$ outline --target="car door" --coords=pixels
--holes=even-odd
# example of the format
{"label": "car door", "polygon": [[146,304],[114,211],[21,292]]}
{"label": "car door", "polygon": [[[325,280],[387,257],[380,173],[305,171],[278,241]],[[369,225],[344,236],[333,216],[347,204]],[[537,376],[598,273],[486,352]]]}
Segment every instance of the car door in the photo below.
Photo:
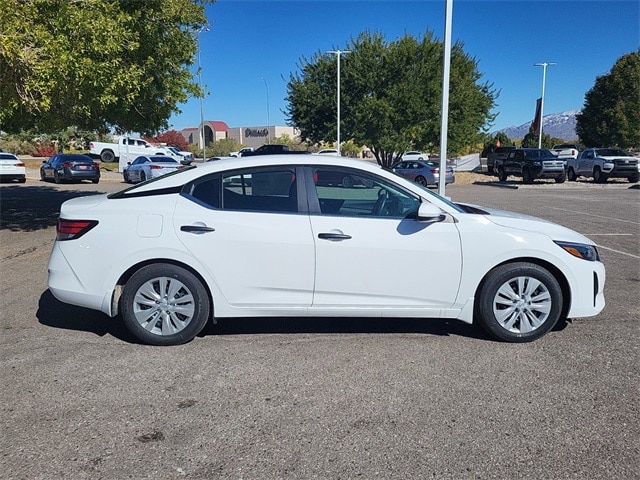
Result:
{"label": "car door", "polygon": [[224,296],[228,304],[235,307],[257,309],[272,308],[308,308],[312,301],[315,268],[314,245],[306,207],[306,196],[304,203],[298,200],[298,185],[296,169],[284,166],[242,169],[222,174],[213,174],[187,186],[177,202],[173,221],[176,234],[191,254],[199,260]]}
{"label": "car door", "polygon": [[316,268],[313,306],[320,308],[370,307],[374,309],[407,307],[433,309],[450,307],[456,298],[461,274],[461,254],[459,234],[451,218],[441,222],[419,223],[415,215],[422,198],[387,179],[353,170],[349,174],[358,181],[350,188],[314,184],[314,179],[323,174],[331,175],[336,167],[318,166],[311,168],[306,177],[310,206],[310,219],[316,254]]}

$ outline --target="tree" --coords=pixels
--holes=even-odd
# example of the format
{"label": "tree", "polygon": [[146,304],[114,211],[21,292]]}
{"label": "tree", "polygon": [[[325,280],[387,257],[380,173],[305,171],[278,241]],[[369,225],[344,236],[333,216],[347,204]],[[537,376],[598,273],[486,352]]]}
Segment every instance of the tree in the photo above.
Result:
{"label": "tree", "polygon": [[166,145],[178,148],[179,150],[186,151],[189,147],[188,143],[184,136],[175,130],[169,130],[164,132],[163,132],[154,137],[145,138],[145,140],[155,144],[166,144]]}
{"label": "tree", "polygon": [[202,94],[189,69],[193,62],[197,44],[197,29],[206,23],[204,6],[214,0],[149,0],[142,2],[135,0],[3,0],[0,4],[0,129],[11,132],[32,129],[42,132],[56,132],[70,126],[97,131],[135,131],[149,135],[167,127],[170,115],[180,109],[176,106],[191,97]]}
{"label": "tree", "polygon": [[[381,34],[365,32],[350,42],[346,49],[352,52],[341,61],[341,136],[371,149],[379,164],[389,167],[396,153],[409,149],[433,151],[439,147],[442,88],[443,45],[430,31],[418,39],[407,35],[394,42],[387,43]],[[310,61],[302,57],[299,66],[300,73],[291,73],[287,87],[287,121],[301,130],[301,136],[312,143],[333,142],[336,137],[336,60],[318,51]],[[467,145],[481,140],[480,129],[494,118],[489,113],[494,106],[496,93],[488,83],[481,84],[476,60],[464,53],[462,43],[456,43],[452,49],[450,88],[448,145],[451,152],[455,152]]]}
{"label": "tree", "polygon": [[640,147],[640,47],[637,51],[624,55],[617,60],[609,73],[596,78],[594,86],[586,93],[584,106],[581,112],[576,116],[576,130],[582,143],[589,147],[617,146],[621,148]]}
{"label": "tree", "polygon": [[513,146],[516,144],[503,132],[497,132],[494,137],[487,139],[484,144],[483,149],[481,153],[481,157],[487,157],[488,153],[493,152],[497,146]]}
{"label": "tree", "polygon": [[[525,136],[522,142],[522,148],[537,148],[539,141],[539,134],[534,133],[531,127],[529,131]],[[550,136],[543,132],[542,137],[541,148],[550,149],[554,145],[553,141]]]}

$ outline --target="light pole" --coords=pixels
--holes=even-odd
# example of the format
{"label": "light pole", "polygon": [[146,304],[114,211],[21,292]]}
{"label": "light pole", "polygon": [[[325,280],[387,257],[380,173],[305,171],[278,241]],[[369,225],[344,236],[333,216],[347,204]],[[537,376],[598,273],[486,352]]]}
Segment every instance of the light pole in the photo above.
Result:
{"label": "light pole", "polygon": [[261,77],[265,85],[266,91],[266,96],[267,116],[267,122],[268,140],[269,145],[270,143],[270,119],[269,98],[269,90],[268,85],[264,77]]}
{"label": "light pole", "polygon": [[202,157],[204,162],[206,158],[205,147],[204,120],[204,92],[202,82],[202,77],[201,56],[200,35],[204,32],[210,31],[208,25],[204,25],[197,31],[198,39],[197,37],[198,60],[198,75],[200,91],[201,94],[200,99],[200,117],[201,121],[200,128],[200,139],[202,150]]}
{"label": "light pole", "polygon": [[539,117],[540,124],[539,135],[538,148],[540,149],[542,145],[543,123],[544,101],[545,94],[546,72],[547,67],[557,65],[556,63],[551,63],[544,62],[540,63],[537,63],[533,66],[542,66],[543,68],[542,91],[541,95],[540,114],[540,119]]}
{"label": "light pole", "polygon": [[337,145],[336,149],[339,156],[341,155],[340,138],[340,75],[340,62],[342,54],[347,54],[352,52],[348,50],[340,51],[342,50],[332,50],[325,53],[335,54],[337,59]]}
{"label": "light pole", "polygon": [[443,66],[442,99],[441,114],[441,128],[440,151],[439,171],[438,192],[441,197],[445,195],[447,156],[448,128],[449,99],[450,81],[451,46],[453,5],[453,0],[446,0],[445,11],[445,36]]}

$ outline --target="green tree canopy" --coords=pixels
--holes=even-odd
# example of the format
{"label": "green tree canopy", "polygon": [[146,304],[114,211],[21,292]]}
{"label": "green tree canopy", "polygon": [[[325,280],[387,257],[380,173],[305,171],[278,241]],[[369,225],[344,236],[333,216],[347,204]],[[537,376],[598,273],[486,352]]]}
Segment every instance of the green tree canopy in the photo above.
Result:
{"label": "green tree canopy", "polygon": [[576,116],[576,130],[581,141],[586,147],[597,147],[616,146],[621,148],[640,147],[640,47],[637,51],[624,55],[616,61],[610,73],[597,77],[594,86],[586,93],[584,106],[581,113]]}
{"label": "green tree canopy", "polygon": [[[357,145],[368,145],[381,165],[390,166],[395,153],[410,149],[435,151],[439,148],[442,87],[443,44],[430,32],[417,39],[408,35],[388,43],[380,33],[365,32],[361,34],[345,48],[351,52],[341,60],[341,137],[354,140]],[[311,60],[301,59],[298,73],[292,73],[287,86],[288,104],[286,111],[288,122],[300,129],[302,137],[314,143],[336,141],[336,112],[337,64],[336,57],[317,52]],[[469,144],[481,141],[481,129],[494,118],[488,113],[493,108],[497,94],[488,83],[480,83],[481,74],[474,59],[464,53],[462,43],[456,43],[452,49],[450,85],[448,146],[451,152],[457,152]]]}
{"label": "green tree canopy", "polygon": [[33,128],[41,132],[55,132],[71,126],[99,131],[115,130],[151,133],[167,128],[170,115],[178,110],[177,105],[201,93],[190,72],[197,46],[197,31],[206,21],[204,6],[214,0],[1,0],[0,5],[0,129],[10,132]]}

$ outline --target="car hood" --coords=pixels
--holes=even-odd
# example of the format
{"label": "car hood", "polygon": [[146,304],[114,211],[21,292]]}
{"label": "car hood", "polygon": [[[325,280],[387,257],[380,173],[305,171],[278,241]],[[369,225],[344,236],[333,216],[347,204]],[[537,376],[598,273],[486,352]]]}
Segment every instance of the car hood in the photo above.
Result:
{"label": "car hood", "polygon": [[636,157],[630,156],[617,155],[619,156],[598,156],[597,158],[603,159],[606,160],[612,160],[619,159],[632,161],[630,160],[640,160]]}
{"label": "car hood", "polygon": [[563,241],[595,245],[595,243],[583,235],[568,228],[540,218],[520,213],[471,205],[468,206],[478,211],[475,213],[484,214],[487,219],[493,223],[500,226],[544,234],[556,241]]}

